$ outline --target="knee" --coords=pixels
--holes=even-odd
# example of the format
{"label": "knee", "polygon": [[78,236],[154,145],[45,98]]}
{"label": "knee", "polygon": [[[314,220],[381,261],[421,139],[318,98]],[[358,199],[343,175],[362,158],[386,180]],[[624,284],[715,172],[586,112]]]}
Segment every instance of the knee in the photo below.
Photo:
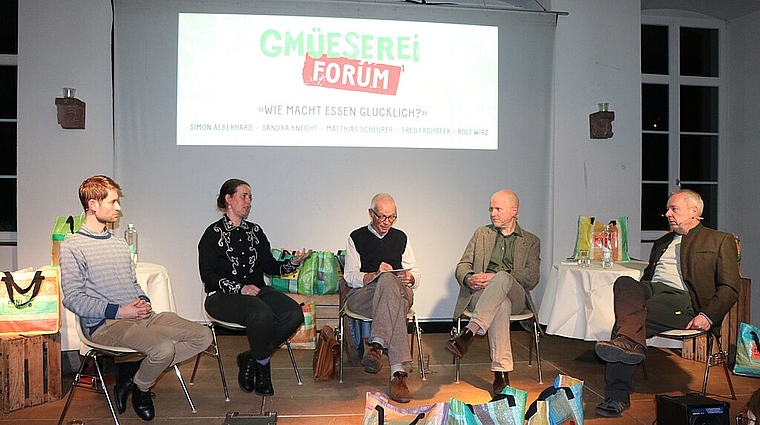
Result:
{"label": "knee", "polygon": [[171,340],[167,339],[157,344],[155,344],[145,353],[149,359],[150,358],[152,363],[164,363],[168,365],[174,359],[175,353],[175,343]]}
{"label": "knee", "polygon": [[210,346],[213,340],[213,336],[210,328],[203,325],[199,325],[200,327],[199,331],[199,335],[197,339],[198,343],[196,344],[200,349],[204,349],[209,346]]}

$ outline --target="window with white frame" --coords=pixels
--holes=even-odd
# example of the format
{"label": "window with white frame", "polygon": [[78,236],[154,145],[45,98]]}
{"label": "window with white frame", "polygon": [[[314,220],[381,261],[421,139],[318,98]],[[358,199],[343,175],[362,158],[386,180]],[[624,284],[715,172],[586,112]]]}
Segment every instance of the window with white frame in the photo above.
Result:
{"label": "window with white frame", "polygon": [[722,21],[688,18],[643,16],[641,34],[642,110],[642,193],[641,204],[642,242],[653,241],[669,228],[663,215],[669,193],[680,188],[690,188],[700,193],[705,203],[703,222],[707,227],[718,228],[720,199],[719,176],[722,147],[720,141],[725,133],[722,116],[725,79],[725,25]]}
{"label": "window with white frame", "polygon": [[16,241],[17,222],[17,74],[18,34],[18,1],[1,1],[0,6],[0,195],[0,244],[7,245],[14,245]]}

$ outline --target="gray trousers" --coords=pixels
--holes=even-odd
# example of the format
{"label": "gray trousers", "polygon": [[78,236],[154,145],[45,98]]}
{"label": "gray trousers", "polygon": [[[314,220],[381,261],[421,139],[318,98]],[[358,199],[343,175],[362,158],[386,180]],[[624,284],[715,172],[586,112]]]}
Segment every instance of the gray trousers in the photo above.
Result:
{"label": "gray trousers", "polygon": [[379,338],[385,343],[388,350],[389,361],[390,365],[411,361],[410,350],[407,329],[407,314],[413,304],[414,296],[412,289],[402,284],[396,276],[390,273],[384,273],[376,281],[361,288],[353,288],[348,292],[346,301],[351,310],[362,315],[372,318],[370,341]]}
{"label": "gray trousers", "polygon": [[509,372],[513,370],[513,361],[510,332],[510,315],[522,312],[526,306],[526,293],[521,284],[508,273],[502,271],[497,273],[491,280],[485,289],[475,292],[468,306],[473,313],[471,320],[487,333],[490,345],[491,363],[491,371]]}
{"label": "gray trousers", "polygon": [[143,391],[149,389],[164,370],[173,365],[193,357],[208,347],[212,341],[212,334],[208,327],[182,318],[171,312],[151,313],[148,318],[139,320],[131,319],[108,319],[104,324],[97,328],[91,336],[92,341],[102,344],[130,348],[146,355],[133,379],[134,384]]}

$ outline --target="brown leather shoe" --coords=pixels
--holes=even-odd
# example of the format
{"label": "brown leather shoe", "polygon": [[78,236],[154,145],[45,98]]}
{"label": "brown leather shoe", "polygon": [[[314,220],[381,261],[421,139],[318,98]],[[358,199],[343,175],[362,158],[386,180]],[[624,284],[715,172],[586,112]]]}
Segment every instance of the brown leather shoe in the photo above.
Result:
{"label": "brown leather shoe", "polygon": [[595,346],[595,352],[601,359],[609,363],[619,362],[632,365],[637,364],[643,361],[645,357],[646,347],[623,335],[619,335],[610,341],[605,341],[597,342]]}
{"label": "brown leather shoe", "polygon": [[366,348],[361,363],[364,367],[364,372],[375,374],[379,372],[382,366],[381,362],[382,356],[383,348],[380,344],[376,343],[372,343],[369,347]]}
{"label": "brown leather shoe", "polygon": [[494,397],[498,396],[505,388],[505,387],[509,385],[509,372],[495,371],[494,374],[493,389],[493,393]]}
{"label": "brown leather shoe", "polygon": [[393,400],[400,403],[409,403],[411,399],[411,393],[409,389],[406,384],[406,380],[408,376],[407,372],[399,371],[400,372],[395,372],[390,382],[390,392],[389,397]]}
{"label": "brown leather shoe", "polygon": [[467,352],[470,345],[474,337],[473,333],[470,329],[466,328],[458,334],[447,341],[445,348],[450,352],[455,355],[459,357],[463,357]]}

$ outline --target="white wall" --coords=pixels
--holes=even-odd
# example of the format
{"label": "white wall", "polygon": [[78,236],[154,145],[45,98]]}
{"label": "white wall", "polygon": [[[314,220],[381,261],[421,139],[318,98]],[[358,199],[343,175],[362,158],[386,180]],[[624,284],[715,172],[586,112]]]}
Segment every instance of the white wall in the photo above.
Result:
{"label": "white wall", "polygon": [[[81,214],[82,208],[78,201],[77,189],[84,175],[113,173],[113,135],[110,46],[111,22],[111,6],[107,0],[69,0],[52,2],[44,0],[19,1],[18,116],[18,262],[19,268],[44,266],[50,262],[50,235],[55,215]],[[86,103],[86,130],[64,130],[57,124],[55,98],[62,96],[62,87],[76,87],[76,97]]]}
{"label": "white wall", "polygon": [[[640,3],[636,0],[610,2],[603,0],[553,0],[552,5],[553,10],[570,12],[558,21],[555,57],[553,156],[551,164],[553,171],[553,238],[545,243],[551,244],[554,255],[544,261],[558,261],[572,254],[579,215],[593,216],[606,221],[622,216],[629,216],[629,253],[638,258],[640,239],[640,178],[641,138],[640,133],[641,111],[640,88]],[[609,102],[611,110],[615,112],[612,138],[592,140],[589,134],[589,114],[596,112],[599,102]]]}
{"label": "white wall", "polygon": [[760,12],[747,16],[728,23],[730,61],[729,66],[729,110],[728,125],[731,147],[728,162],[733,165],[729,167],[728,185],[729,195],[729,204],[726,209],[728,228],[740,236],[742,252],[742,275],[753,279],[752,304],[752,320],[755,325],[760,322],[760,265],[758,261],[760,250],[760,229],[752,218],[758,209],[760,199],[757,195],[757,189],[760,185],[760,174],[756,170],[760,155],[760,109],[758,105],[760,100],[760,20]]}

